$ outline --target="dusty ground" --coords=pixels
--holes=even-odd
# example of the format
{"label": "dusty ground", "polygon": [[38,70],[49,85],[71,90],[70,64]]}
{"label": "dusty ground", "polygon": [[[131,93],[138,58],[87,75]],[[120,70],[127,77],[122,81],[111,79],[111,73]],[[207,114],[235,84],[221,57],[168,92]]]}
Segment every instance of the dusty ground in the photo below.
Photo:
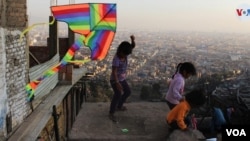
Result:
{"label": "dusty ground", "polygon": [[[121,111],[114,113],[117,117],[118,121],[117,123],[111,121],[108,117],[110,102],[101,102],[93,103],[87,102],[83,103],[82,108],[79,113],[71,131],[69,134],[69,140],[72,141],[141,141],[139,140],[148,141],[175,141],[182,140],[188,138],[192,138],[188,141],[195,141],[198,139],[194,138],[193,133],[179,133],[179,132],[171,134],[173,136],[169,136],[168,126],[165,121],[165,117],[169,110],[169,109],[165,101],[158,102],[154,102],[146,101],[141,100],[138,92],[134,92],[129,98],[125,104],[128,109],[127,111]],[[198,136],[204,138],[203,134],[199,132],[195,132],[200,134]],[[181,136],[176,134],[184,134]]]}

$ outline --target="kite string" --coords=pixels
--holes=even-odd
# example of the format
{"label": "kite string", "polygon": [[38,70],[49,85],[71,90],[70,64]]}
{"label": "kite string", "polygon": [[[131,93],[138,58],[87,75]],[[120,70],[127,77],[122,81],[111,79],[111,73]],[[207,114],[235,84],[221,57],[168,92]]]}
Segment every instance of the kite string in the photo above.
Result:
{"label": "kite string", "polygon": [[55,18],[53,16],[53,20],[51,22],[47,23],[37,23],[30,26],[25,29],[21,34],[19,40],[19,42],[21,42],[24,36],[24,34],[25,34],[35,27],[36,26],[40,25],[44,25],[48,24],[51,25],[55,22]]}

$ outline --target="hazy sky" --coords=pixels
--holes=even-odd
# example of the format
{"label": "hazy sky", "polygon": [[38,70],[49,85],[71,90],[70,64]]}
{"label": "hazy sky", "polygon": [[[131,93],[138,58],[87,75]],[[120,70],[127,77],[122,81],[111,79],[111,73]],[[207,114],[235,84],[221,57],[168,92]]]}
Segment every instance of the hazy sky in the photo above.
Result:
{"label": "hazy sky", "polygon": [[57,5],[65,5],[69,4],[73,2],[77,4],[82,3],[117,3],[117,29],[142,30],[167,30],[190,31],[227,32],[237,32],[250,33],[250,20],[244,21],[240,20],[237,14],[236,10],[240,5],[244,4],[249,5],[250,10],[250,0],[90,0],[86,1],[86,0],[27,0],[28,10],[30,25],[34,23],[48,22],[48,16],[51,15],[50,6],[55,4],[56,1],[57,1]]}

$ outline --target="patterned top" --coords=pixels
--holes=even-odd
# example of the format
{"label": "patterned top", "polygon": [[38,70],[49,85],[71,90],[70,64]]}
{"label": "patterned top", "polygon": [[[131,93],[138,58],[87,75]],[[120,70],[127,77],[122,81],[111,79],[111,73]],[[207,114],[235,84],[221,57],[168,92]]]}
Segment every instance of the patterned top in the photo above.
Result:
{"label": "patterned top", "polygon": [[[128,61],[127,56],[124,61],[120,59],[119,59],[117,55],[115,55],[112,62],[112,67],[117,67],[117,73],[119,82],[120,81],[122,81],[126,79],[126,72],[128,64],[127,59]],[[110,77],[111,82],[113,80],[115,80],[114,76],[112,74]]]}

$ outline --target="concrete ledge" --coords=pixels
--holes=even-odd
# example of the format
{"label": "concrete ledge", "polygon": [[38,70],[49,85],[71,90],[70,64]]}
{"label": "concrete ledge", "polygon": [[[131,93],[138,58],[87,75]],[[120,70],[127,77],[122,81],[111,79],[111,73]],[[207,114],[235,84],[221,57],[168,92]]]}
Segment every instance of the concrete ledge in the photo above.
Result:
{"label": "concrete ledge", "polygon": [[35,141],[52,115],[52,109],[53,105],[57,105],[60,104],[63,99],[72,86],[70,85],[66,85],[62,86],[58,86],[51,92],[51,96],[50,96],[36,108],[32,114],[28,117],[24,121],[21,125],[15,132],[8,140],[9,141]]}
{"label": "concrete ledge", "polygon": [[167,140],[168,141],[205,141],[206,139],[202,133],[198,130],[190,130],[186,131],[176,130],[172,132]]}
{"label": "concrete ledge", "polygon": [[54,105],[58,106],[63,100],[72,87],[81,77],[85,75],[86,71],[86,68],[78,68],[73,70],[72,83],[73,84],[65,85],[58,85],[52,90],[47,98],[29,115],[18,128],[9,138],[8,141],[36,141],[37,138],[48,122],[49,120],[52,116],[53,105]]}

